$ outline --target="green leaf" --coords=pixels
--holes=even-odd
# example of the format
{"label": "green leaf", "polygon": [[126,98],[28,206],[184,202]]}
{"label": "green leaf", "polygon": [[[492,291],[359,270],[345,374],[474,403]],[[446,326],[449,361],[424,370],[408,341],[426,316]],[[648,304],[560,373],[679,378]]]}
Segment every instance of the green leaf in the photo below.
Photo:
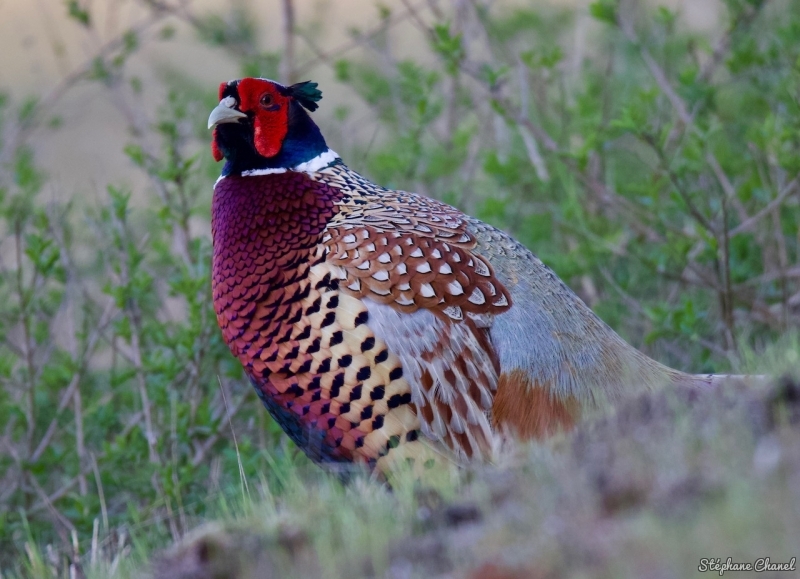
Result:
{"label": "green leaf", "polygon": [[91,26],[91,20],[89,11],[81,6],[78,0],[67,0],[66,4],[68,12],[68,16],[88,28]]}
{"label": "green leaf", "polygon": [[464,49],[462,45],[462,34],[452,34],[449,24],[436,24],[433,30],[434,35],[433,46],[434,50],[444,59],[447,69],[450,74],[455,74],[465,56]]}
{"label": "green leaf", "polygon": [[591,16],[600,21],[610,24],[616,25],[617,21],[618,0],[599,0],[589,4],[589,11]]}

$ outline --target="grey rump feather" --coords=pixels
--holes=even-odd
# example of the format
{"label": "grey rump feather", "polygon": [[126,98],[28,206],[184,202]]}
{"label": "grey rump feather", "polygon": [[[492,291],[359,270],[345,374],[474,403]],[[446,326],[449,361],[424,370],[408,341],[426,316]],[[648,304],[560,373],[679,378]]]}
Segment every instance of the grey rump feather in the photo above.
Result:
{"label": "grey rump feather", "polygon": [[521,244],[505,233],[474,218],[470,218],[468,229],[478,240],[477,253],[487,258],[494,268],[495,274],[511,293],[513,306],[506,312],[495,316],[490,331],[492,342],[500,358],[501,373],[520,369],[561,398],[571,396],[590,406],[617,401],[623,394],[652,389],[670,382],[699,385],[709,384],[710,380],[673,370],[649,358],[625,342],[586,305],[552,270]]}

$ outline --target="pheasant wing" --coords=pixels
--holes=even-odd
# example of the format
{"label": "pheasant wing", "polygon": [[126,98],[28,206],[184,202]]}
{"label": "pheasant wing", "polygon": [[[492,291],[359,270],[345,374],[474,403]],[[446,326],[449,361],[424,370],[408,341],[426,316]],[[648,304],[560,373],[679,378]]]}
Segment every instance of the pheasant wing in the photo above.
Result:
{"label": "pheasant wing", "polygon": [[491,265],[473,251],[477,241],[467,230],[464,215],[451,207],[424,196],[379,188],[344,168],[332,170],[338,186],[346,192],[339,210],[321,239],[328,252],[326,261],[341,271],[340,290],[360,299],[369,312],[368,326],[400,361],[423,433],[434,440],[442,442],[460,458],[489,457],[493,444],[490,413],[499,370],[498,359],[490,341],[489,330],[494,316],[510,308],[510,296],[494,275]]}

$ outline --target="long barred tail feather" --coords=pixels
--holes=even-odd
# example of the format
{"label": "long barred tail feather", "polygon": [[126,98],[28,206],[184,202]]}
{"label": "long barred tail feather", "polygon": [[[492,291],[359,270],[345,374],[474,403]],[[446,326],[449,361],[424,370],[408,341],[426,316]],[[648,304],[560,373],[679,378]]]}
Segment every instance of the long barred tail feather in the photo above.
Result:
{"label": "long barred tail feather", "polygon": [[713,388],[720,387],[733,383],[744,383],[749,386],[758,386],[766,384],[775,378],[768,375],[716,374],[698,374],[689,376],[693,379],[694,385],[704,386]]}

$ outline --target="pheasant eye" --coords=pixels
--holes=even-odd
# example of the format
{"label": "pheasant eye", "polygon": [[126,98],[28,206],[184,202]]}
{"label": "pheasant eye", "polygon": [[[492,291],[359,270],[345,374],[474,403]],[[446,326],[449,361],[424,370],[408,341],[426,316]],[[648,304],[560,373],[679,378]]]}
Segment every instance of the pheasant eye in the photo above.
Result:
{"label": "pheasant eye", "polygon": [[274,100],[271,94],[267,93],[262,96],[260,102],[262,106],[268,107],[274,104]]}

